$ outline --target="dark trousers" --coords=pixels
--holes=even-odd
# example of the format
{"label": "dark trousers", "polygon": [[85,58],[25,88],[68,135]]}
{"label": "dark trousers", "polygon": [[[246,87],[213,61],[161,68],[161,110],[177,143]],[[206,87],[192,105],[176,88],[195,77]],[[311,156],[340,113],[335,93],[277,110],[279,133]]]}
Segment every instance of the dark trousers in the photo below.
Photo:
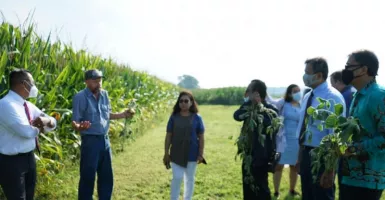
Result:
{"label": "dark trousers", "polygon": [[107,135],[105,136],[85,135],[87,136],[82,136],[81,152],[80,167],[80,177],[78,195],[78,200],[92,200],[93,193],[96,174],[97,172],[97,187],[98,195],[100,200],[110,200],[112,195],[113,185],[113,174],[111,160],[111,154],[110,143]]}
{"label": "dark trousers", "polygon": [[312,162],[311,158],[310,151],[313,148],[308,147],[304,147],[301,153],[302,155],[302,160],[300,164],[301,187],[302,191],[302,199],[305,200],[334,200],[335,198],[335,184],[330,188],[325,189],[320,186],[320,179],[322,174],[324,170],[322,166],[319,173],[317,176],[317,180],[318,181],[314,182],[313,175],[311,171],[312,168],[311,163]]}
{"label": "dark trousers", "polygon": [[338,198],[341,200],[380,200],[382,193],[383,190],[367,189],[369,188],[356,187],[343,184],[341,184],[340,189],[339,187],[341,196]]}
{"label": "dark trousers", "polygon": [[243,192],[244,200],[271,200],[271,196],[270,191],[268,184],[268,168],[267,164],[264,166],[256,167],[252,167],[251,171],[253,176],[255,186],[257,186],[257,190],[253,191],[250,184],[246,183],[245,183],[244,179],[246,175],[246,171],[244,168],[244,163],[242,163],[242,172]]}
{"label": "dark trousers", "polygon": [[12,156],[4,155],[0,154],[0,183],[2,188],[5,195],[8,200],[33,200],[34,196],[34,192],[36,183],[36,163],[35,158],[33,152],[26,153]]}
{"label": "dark trousers", "polygon": [[339,189],[338,194],[339,192],[339,199],[341,199],[341,194],[342,196],[341,192],[342,182],[342,164],[343,160],[341,159],[339,159],[338,165],[337,176]]}

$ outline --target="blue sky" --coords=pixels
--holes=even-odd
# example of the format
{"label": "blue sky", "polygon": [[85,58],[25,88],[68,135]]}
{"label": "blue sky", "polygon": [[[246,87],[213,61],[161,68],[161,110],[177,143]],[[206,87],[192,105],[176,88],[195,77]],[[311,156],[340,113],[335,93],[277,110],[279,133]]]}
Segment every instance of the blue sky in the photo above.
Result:
{"label": "blue sky", "polygon": [[342,69],[347,59],[348,54],[357,49],[365,48],[374,51],[378,56],[380,63],[378,82],[384,84],[385,71],[382,64],[385,59],[385,31],[383,27],[385,18],[383,1],[331,0],[281,1],[233,0],[111,0],[67,0],[63,1],[41,0],[16,1],[12,0],[2,0],[0,9],[10,23],[23,22],[31,11],[35,10],[33,19],[41,35],[46,36],[51,31],[64,42],[71,43],[76,49],[87,48],[90,52],[106,57],[110,56],[118,62],[129,64],[133,69],[145,71],[171,82],[177,83],[177,77],[184,74],[194,75],[199,81],[202,87],[246,86],[251,79],[262,79],[271,87],[285,87],[292,83],[303,85],[304,62],[308,57],[323,56],[328,60],[330,72]]}

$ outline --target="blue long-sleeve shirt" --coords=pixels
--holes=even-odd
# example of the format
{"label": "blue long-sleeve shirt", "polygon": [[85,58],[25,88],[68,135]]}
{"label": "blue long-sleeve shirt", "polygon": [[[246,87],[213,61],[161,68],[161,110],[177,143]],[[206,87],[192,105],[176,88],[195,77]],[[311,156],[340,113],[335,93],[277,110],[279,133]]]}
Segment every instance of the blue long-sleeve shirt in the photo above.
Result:
{"label": "blue long-sleeve shirt", "polygon": [[[340,115],[345,117],[346,105],[343,97],[341,93],[326,82],[324,82],[314,89],[305,95],[301,104],[300,117],[299,122],[296,133],[296,137],[299,138],[302,128],[302,124],[305,119],[304,118],[306,110],[307,102],[310,96],[311,92],[314,93],[311,104],[312,107],[317,107],[319,104],[317,97],[328,100],[331,100],[331,104],[330,111],[334,111],[334,105],[339,103],[343,105],[343,113]],[[303,145],[313,147],[318,147],[322,139],[327,135],[333,133],[333,129],[323,129],[321,132],[318,128],[318,125],[323,123],[319,120],[315,120],[310,117],[306,129],[310,131],[305,134],[305,141]]]}
{"label": "blue long-sleeve shirt", "polygon": [[346,116],[349,116],[349,113],[353,96],[356,91],[357,90],[353,87],[349,85],[350,86],[346,86],[341,92],[341,93],[343,96],[345,101],[346,107]]}

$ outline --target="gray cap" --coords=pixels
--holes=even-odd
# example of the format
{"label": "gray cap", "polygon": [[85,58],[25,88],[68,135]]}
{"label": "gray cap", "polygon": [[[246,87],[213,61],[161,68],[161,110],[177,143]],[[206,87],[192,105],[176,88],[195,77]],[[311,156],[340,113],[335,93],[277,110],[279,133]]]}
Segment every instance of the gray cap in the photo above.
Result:
{"label": "gray cap", "polygon": [[91,69],[93,70],[89,70],[85,72],[85,80],[91,79],[104,78],[103,73],[100,71],[96,69]]}

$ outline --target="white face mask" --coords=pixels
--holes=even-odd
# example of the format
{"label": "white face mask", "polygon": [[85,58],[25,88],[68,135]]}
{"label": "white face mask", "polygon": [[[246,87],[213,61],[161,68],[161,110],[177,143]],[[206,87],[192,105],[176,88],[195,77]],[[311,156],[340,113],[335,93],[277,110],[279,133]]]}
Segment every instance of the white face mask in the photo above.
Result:
{"label": "white face mask", "polygon": [[[29,92],[29,96],[27,97],[32,98],[36,98],[38,94],[38,90],[36,86],[34,85],[33,85],[30,90]],[[27,82],[27,83],[29,86],[31,85]],[[26,90],[28,91],[27,88]]]}
{"label": "white face mask", "polygon": [[244,98],[244,102],[248,102],[249,101],[249,97],[248,96]]}
{"label": "white face mask", "polygon": [[34,85],[33,85],[30,91],[29,96],[31,98],[36,98],[38,94],[38,90],[36,86]]}
{"label": "white face mask", "polygon": [[292,96],[294,101],[299,102],[300,102],[300,101],[302,97],[302,93],[300,92],[296,92],[298,93],[293,93]]}

